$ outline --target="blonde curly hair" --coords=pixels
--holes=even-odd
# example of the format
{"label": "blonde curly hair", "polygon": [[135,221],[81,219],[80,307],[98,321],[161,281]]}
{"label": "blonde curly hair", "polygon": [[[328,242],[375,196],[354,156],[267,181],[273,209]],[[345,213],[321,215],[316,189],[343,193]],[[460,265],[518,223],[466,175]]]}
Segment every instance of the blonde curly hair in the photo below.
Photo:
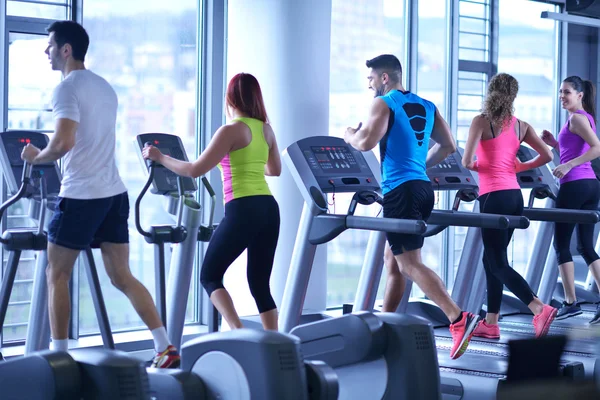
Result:
{"label": "blonde curly hair", "polygon": [[490,120],[493,126],[504,128],[513,116],[514,109],[513,104],[519,89],[518,81],[511,75],[505,73],[501,73],[492,77],[488,85],[487,92],[481,111],[483,116]]}

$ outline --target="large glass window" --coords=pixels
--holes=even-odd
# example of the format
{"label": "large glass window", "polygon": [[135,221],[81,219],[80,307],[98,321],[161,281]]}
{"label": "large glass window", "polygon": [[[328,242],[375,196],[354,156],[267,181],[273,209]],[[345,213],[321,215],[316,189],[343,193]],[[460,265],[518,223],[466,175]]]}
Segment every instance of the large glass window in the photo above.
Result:
{"label": "large glass window", "polygon": [[447,52],[447,6],[445,0],[418,0],[418,50],[417,94],[435,103],[441,114],[445,117],[445,112],[447,92]]}
{"label": "large glass window", "polygon": [[[188,157],[193,160],[196,156],[196,96],[198,69],[197,44],[197,19],[199,2],[195,0],[181,0],[174,2],[135,0],[97,0],[84,3],[83,24],[90,36],[90,46],[86,62],[88,68],[108,80],[117,93],[119,100],[117,123],[117,160],[120,173],[128,189],[131,208],[130,221],[130,266],[133,273],[154,294],[154,264],[153,247],[145,241],[135,228],[133,212],[134,202],[146,179],[142,165],[135,153],[133,141],[136,135],[147,132],[160,132],[178,135],[182,138]],[[113,331],[144,326],[126,297],[111,285],[102,265],[100,254],[96,252],[95,257]],[[97,332],[97,323],[84,269],[80,267],[80,333]],[[153,224],[173,223],[173,218],[165,211],[163,199],[159,196],[148,193],[142,204],[142,226],[147,227]],[[195,289],[198,281],[194,278],[191,283],[186,319],[193,320],[196,315]],[[166,256],[168,266],[171,250],[167,247]]]}
{"label": "large glass window", "polygon": [[71,0],[7,0],[7,15],[11,16],[30,17],[47,19],[62,20],[68,18],[69,10],[71,4]]}
{"label": "large glass window", "polygon": [[[394,54],[402,61],[405,55],[404,20],[405,1],[401,0],[359,0],[355,1],[333,0],[332,5],[330,84],[330,135],[342,137],[347,126],[356,126],[359,121],[364,121],[373,98],[373,92],[368,89],[366,60],[385,53]],[[331,307],[353,302],[369,236],[369,232],[354,230],[348,230],[328,244],[327,306]],[[336,194],[335,198],[335,212],[343,214],[347,211],[352,194]],[[376,205],[366,207],[359,206],[355,214],[375,216],[380,212],[380,207]],[[378,293],[380,298],[383,293],[384,276]],[[377,147],[374,151],[379,158],[379,151]],[[334,204],[331,195],[329,201]]]}
{"label": "large glass window", "polygon": [[[516,117],[532,125],[538,136],[544,128],[552,131],[555,126],[556,117],[557,81],[558,52],[557,39],[557,23],[552,20],[539,18],[542,11],[556,12],[558,7],[553,5],[524,0],[501,0],[499,4],[499,30],[498,71],[512,74],[519,81],[519,92],[514,104]],[[514,268],[520,272],[524,271],[530,254],[528,250],[533,242],[539,226],[539,222],[532,222],[528,229],[515,231],[514,238],[509,248],[509,259]],[[526,202],[529,196],[529,190],[523,190],[523,195]],[[520,10],[516,14],[513,10]]]}
{"label": "large glass window", "polygon": [[[447,6],[445,0],[418,0],[418,28],[417,49],[418,53],[417,70],[417,83],[416,94],[434,103],[444,117],[446,113],[447,83],[447,47],[446,43],[447,33]],[[425,264],[442,276],[444,236],[449,232],[445,231],[432,237],[426,238],[422,253],[423,260]],[[446,194],[442,192],[436,192],[435,209],[446,209]],[[423,293],[418,286],[413,285],[412,296],[417,297],[424,297]],[[382,298],[383,294],[380,290],[378,298]]]}
{"label": "large glass window", "polygon": [[[47,46],[47,36],[43,35],[8,32],[8,114],[8,119],[5,126],[10,130],[36,130],[48,133],[52,131],[54,126],[52,119],[50,107],[50,99],[53,89],[61,81],[60,73],[51,70],[47,57],[44,51]],[[3,342],[23,339],[26,334],[32,291],[36,252],[30,251],[23,251],[21,255],[5,321],[3,332]],[[3,228],[12,228],[35,227],[34,222],[28,217],[28,201],[24,200],[19,202],[8,209],[4,218]],[[5,268],[9,257],[9,252],[2,251]],[[6,193],[5,199],[14,193]]]}

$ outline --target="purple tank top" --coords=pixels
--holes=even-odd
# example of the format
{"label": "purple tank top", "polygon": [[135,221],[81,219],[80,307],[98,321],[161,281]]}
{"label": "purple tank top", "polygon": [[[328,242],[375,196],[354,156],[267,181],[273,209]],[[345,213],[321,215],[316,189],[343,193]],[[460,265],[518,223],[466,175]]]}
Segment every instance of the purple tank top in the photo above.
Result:
{"label": "purple tank top", "polygon": [[[590,147],[585,140],[576,134],[572,133],[569,129],[570,118],[563,127],[558,135],[558,139],[560,151],[560,161],[562,165],[580,156],[589,150]],[[559,180],[561,184],[577,180],[586,179],[596,179],[596,176],[589,161],[573,168],[564,177]],[[596,132],[596,128],[593,117],[582,109],[575,112],[587,116],[593,131]]]}

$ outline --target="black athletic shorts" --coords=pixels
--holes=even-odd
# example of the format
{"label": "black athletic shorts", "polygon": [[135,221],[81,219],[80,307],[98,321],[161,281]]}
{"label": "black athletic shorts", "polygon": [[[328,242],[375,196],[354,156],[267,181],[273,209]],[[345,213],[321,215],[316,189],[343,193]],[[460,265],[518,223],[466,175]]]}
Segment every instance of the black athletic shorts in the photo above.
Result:
{"label": "black athletic shorts", "polygon": [[68,198],[59,198],[56,208],[48,229],[48,240],[52,243],[75,250],[83,250],[89,246],[97,248],[102,242],[117,243],[128,243],[128,228],[129,206],[128,194],[125,192],[111,197],[85,200]]}
{"label": "black athletic shorts", "polygon": [[[384,195],[383,206],[383,213],[385,218],[410,219],[420,219],[426,221],[430,216],[434,206],[435,198],[431,183],[432,182],[420,180],[412,180],[404,183]],[[387,232],[386,236],[394,255],[402,254],[405,251],[409,251],[419,249],[423,247],[424,239],[422,235],[391,233]]]}

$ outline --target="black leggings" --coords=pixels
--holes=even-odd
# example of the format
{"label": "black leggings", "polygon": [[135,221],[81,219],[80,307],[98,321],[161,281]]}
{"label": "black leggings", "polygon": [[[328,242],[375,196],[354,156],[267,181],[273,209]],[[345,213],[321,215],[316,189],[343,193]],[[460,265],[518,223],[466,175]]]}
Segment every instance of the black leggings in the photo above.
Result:
{"label": "black leggings", "polygon": [[[561,184],[557,198],[556,204],[556,208],[582,210],[597,210],[600,199],[600,185],[597,179],[582,179]],[[559,265],[573,261],[570,249],[571,238],[576,224],[568,223],[555,223],[554,245]],[[594,247],[593,238],[595,224],[577,224],[578,238],[577,250],[588,265],[600,258],[596,252]]]}
{"label": "black leggings", "polygon": [[272,195],[260,195],[239,198],[229,201],[225,206],[225,215],[212,237],[207,250],[202,267],[200,280],[202,285],[210,296],[215,290],[224,288],[223,283],[224,274],[230,265],[247,249],[247,276],[249,287],[257,305],[258,311],[262,313],[276,308],[270,289],[270,280],[279,233],[280,217],[278,204]]}
{"label": "black leggings", "polygon": [[[484,248],[483,262],[486,274],[487,286],[488,313],[499,313],[504,285],[521,300],[527,306],[534,298],[533,292],[524,278],[509,265],[507,251],[514,229],[481,229]],[[523,198],[520,189],[503,190],[487,193],[479,197],[481,213],[487,213],[507,215],[522,215],[523,209]]]}

